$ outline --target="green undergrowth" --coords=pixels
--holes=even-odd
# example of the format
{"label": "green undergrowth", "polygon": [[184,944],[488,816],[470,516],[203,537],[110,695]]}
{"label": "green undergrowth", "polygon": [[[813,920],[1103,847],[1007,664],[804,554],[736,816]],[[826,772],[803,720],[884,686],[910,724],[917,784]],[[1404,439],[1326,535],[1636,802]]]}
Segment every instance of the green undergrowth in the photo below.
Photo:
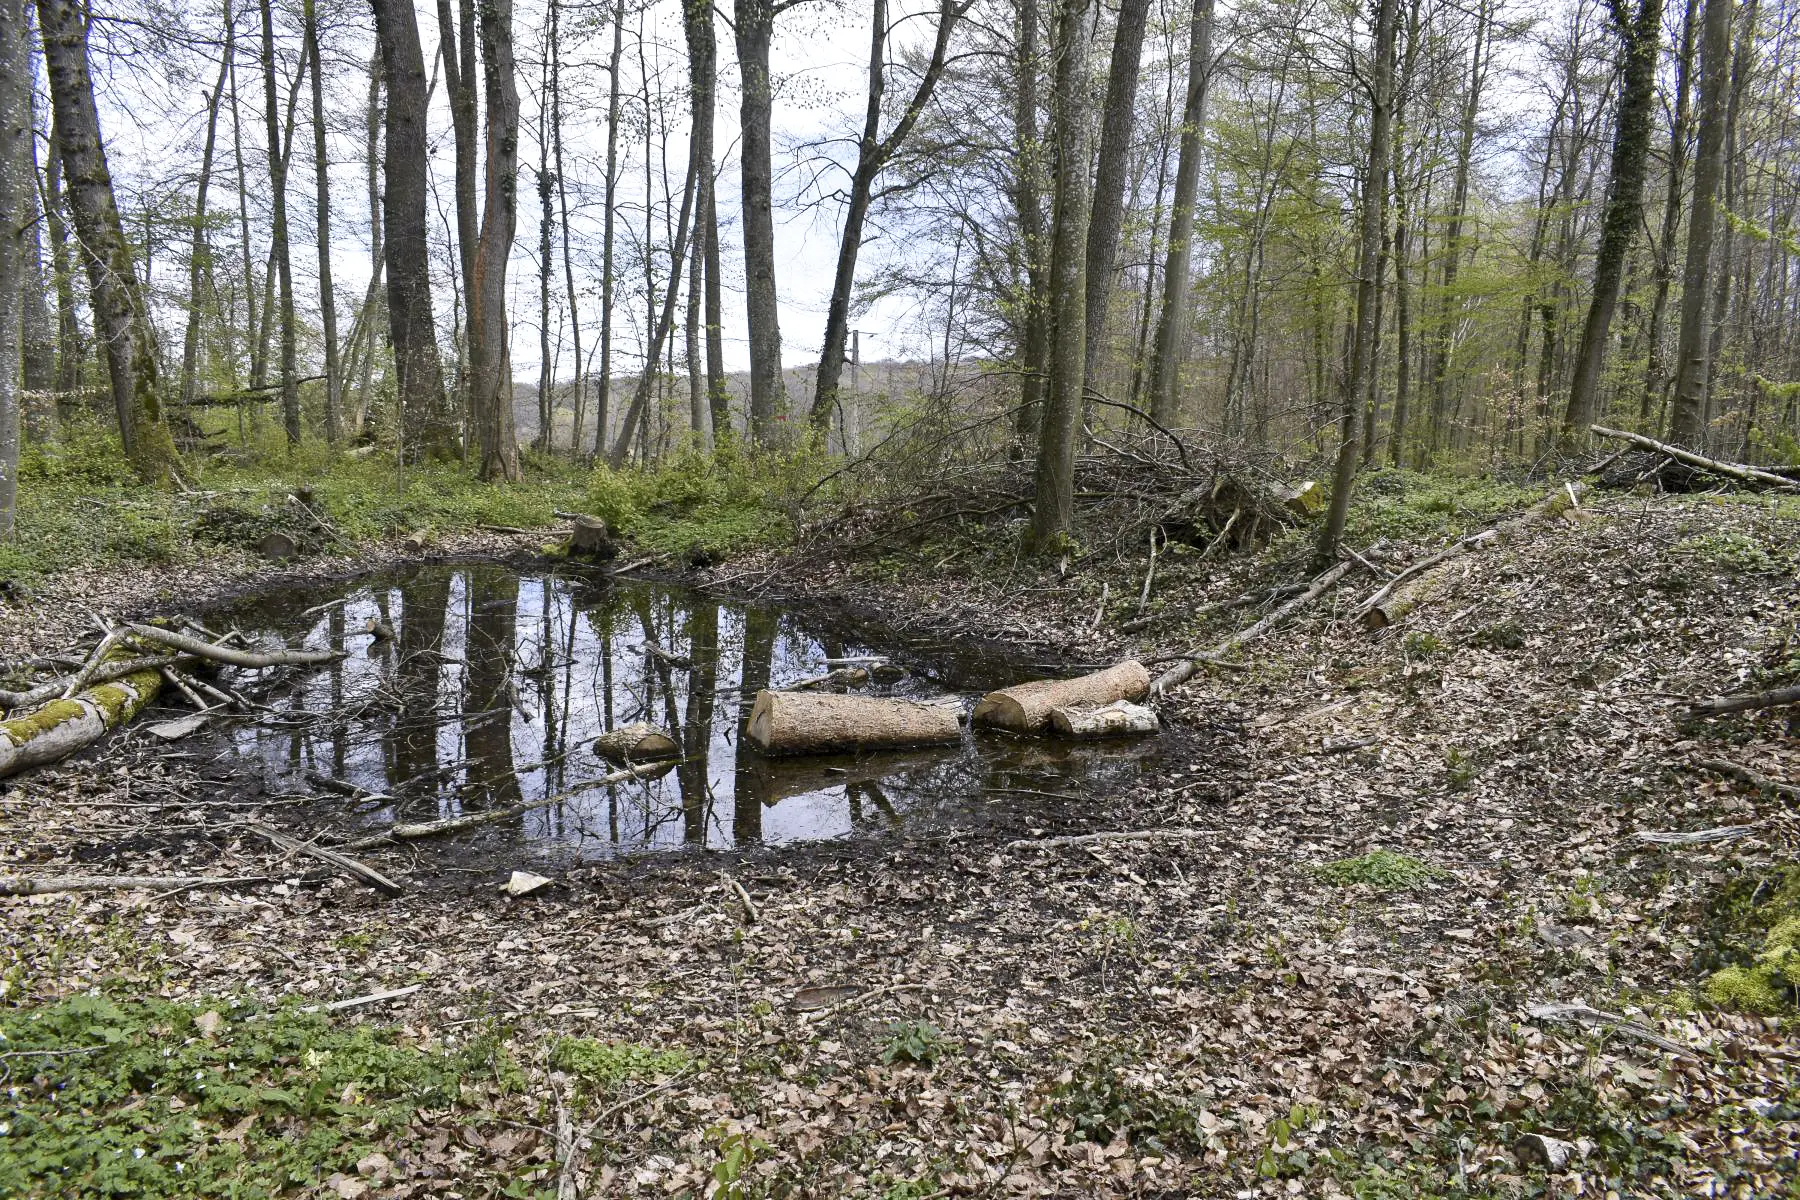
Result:
{"label": "green undergrowth", "polygon": [[455,1047],[411,1045],[396,1032],[286,1007],[259,1011],[221,1001],[208,1006],[90,992],[44,1006],[0,1009],[0,1052],[5,1055],[8,1112],[0,1119],[0,1196],[268,1196],[317,1185],[335,1172],[354,1173],[359,1159],[434,1122],[477,1120],[476,1097],[518,1091],[524,1078],[490,1030]]}
{"label": "green undergrowth", "polygon": [[729,444],[709,453],[687,447],[650,468],[612,471],[597,467],[587,483],[586,509],[649,551],[707,561],[752,549],[784,545],[793,541],[800,502],[828,467],[824,457],[806,449],[792,453],[765,452]]}
{"label": "green undergrowth", "polygon": [[590,1092],[610,1091],[628,1082],[682,1074],[694,1065],[692,1057],[680,1049],[659,1050],[634,1043],[604,1042],[589,1038],[564,1037],[557,1040],[550,1049],[550,1065],[577,1079],[583,1089]]}
{"label": "green undergrowth", "polygon": [[1488,525],[1505,513],[1521,511],[1544,498],[1552,485],[1544,481],[1522,484],[1486,475],[1471,476],[1442,472],[1428,474],[1405,469],[1385,468],[1366,473],[1358,479],[1347,520],[1345,537],[1348,544],[1361,547],[1384,538],[1390,541],[1422,543],[1464,536]]}
{"label": "green undergrowth", "polygon": [[1323,881],[1338,886],[1367,885],[1378,891],[1410,890],[1432,881],[1446,877],[1447,872],[1413,857],[1382,849],[1378,849],[1357,857],[1338,860],[1315,867],[1316,875]]}
{"label": "green undergrowth", "polygon": [[1710,972],[1703,988],[1706,997],[1720,1006],[1771,1015],[1795,1012],[1800,1003],[1800,867],[1790,866],[1762,872],[1744,872],[1722,888],[1709,905],[1706,924],[1711,939],[1698,958],[1698,966]]}

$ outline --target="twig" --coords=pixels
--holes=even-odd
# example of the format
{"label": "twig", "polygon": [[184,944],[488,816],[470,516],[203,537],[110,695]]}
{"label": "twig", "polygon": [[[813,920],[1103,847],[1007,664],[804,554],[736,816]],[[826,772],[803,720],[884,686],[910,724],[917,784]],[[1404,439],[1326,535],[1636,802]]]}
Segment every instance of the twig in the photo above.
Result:
{"label": "twig", "polygon": [[1155,830],[1108,832],[1034,839],[1019,839],[1006,844],[1005,849],[1011,851],[1035,849],[1043,850],[1108,842],[1128,842],[1158,840],[1164,838],[1184,839],[1216,835],[1217,830],[1159,829]]}
{"label": "twig", "polygon": [[1800,800],[1800,787],[1778,781],[1750,768],[1728,760],[1703,758],[1693,760],[1690,766],[1737,780],[1755,788],[1766,794],[1790,800]]}
{"label": "twig", "polygon": [[[1312,601],[1335,584],[1354,565],[1345,559],[1337,563],[1314,579],[1307,590],[1274,610],[1252,625],[1226,639],[1211,649],[1210,656],[1220,657],[1263,634]],[[1199,664],[1191,658],[1165,672],[1152,683],[1152,695],[1162,695],[1191,678],[1197,673]]]}
{"label": "twig", "polygon": [[164,644],[193,655],[235,666],[256,669],[277,665],[317,665],[336,661],[344,656],[341,652],[300,650],[247,651],[234,649],[149,625],[133,623],[125,627],[137,636]]}
{"label": "twig", "polygon": [[402,895],[405,889],[399,884],[362,862],[331,850],[297,840],[258,822],[249,822],[247,827],[289,854],[304,854],[336,867],[350,876],[375,888],[390,896]]}
{"label": "twig", "polygon": [[1666,846],[1680,846],[1732,840],[1748,835],[1756,829],[1756,824],[1744,824],[1706,829],[1689,832],[1639,831],[1632,835],[1634,840],[1648,844]]}
{"label": "twig", "polygon": [[760,923],[760,915],[757,907],[748,892],[736,878],[729,875],[722,876],[736,892],[744,907],[744,924],[753,925]]}
{"label": "twig", "polygon": [[1620,1033],[1676,1054],[1693,1054],[1691,1048],[1663,1037],[1641,1024],[1623,1016],[1595,1009],[1583,1003],[1538,1003],[1527,1006],[1527,1015],[1538,1020],[1557,1021],[1561,1020],[1592,1026],[1607,1026]]}

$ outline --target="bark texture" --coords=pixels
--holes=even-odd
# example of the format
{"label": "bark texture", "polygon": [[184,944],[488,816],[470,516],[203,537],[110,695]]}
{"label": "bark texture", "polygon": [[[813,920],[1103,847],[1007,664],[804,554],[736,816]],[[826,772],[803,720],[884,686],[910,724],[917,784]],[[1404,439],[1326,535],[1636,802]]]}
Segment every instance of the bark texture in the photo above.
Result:
{"label": "bark texture", "polygon": [[961,707],[953,702],[931,703],[909,700],[801,692],[764,690],[757,694],[749,719],[747,737],[759,750],[772,755],[827,753],[863,749],[891,749],[958,742],[961,737]]}
{"label": "bark texture", "polygon": [[1120,700],[1135,701],[1144,697],[1150,685],[1150,673],[1140,661],[1127,660],[1104,670],[1072,679],[1035,681],[989,692],[975,706],[973,722],[1022,733],[1041,733],[1049,726],[1053,708],[1093,708]]}

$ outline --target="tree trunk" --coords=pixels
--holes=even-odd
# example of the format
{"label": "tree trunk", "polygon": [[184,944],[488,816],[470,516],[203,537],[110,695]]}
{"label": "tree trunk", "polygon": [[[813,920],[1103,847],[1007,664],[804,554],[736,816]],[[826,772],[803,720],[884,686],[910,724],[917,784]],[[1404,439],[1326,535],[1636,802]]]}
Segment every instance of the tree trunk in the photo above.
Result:
{"label": "tree trunk", "polygon": [[1337,558],[1359,457],[1359,417],[1367,374],[1374,370],[1375,317],[1382,280],[1376,274],[1385,219],[1394,87],[1397,0],[1379,0],[1375,20],[1370,103],[1370,139],[1360,204],[1359,264],[1350,359],[1341,394],[1340,439],[1330,505],[1319,537],[1316,558],[1322,567]]}
{"label": "tree trunk", "polygon": [[1163,297],[1150,376],[1149,398],[1152,417],[1166,426],[1175,423],[1179,415],[1179,376],[1189,319],[1191,256],[1197,204],[1201,148],[1206,98],[1210,77],[1214,0],[1195,0],[1190,33],[1187,87],[1164,281]]}
{"label": "tree trunk", "polygon": [[167,485],[177,455],[161,407],[154,334],[118,212],[100,128],[88,61],[86,15],[74,0],[39,0],[38,9],[61,161],[79,245],[88,270],[91,301],[98,339],[102,342],[125,453],[139,479],[146,484]]}
{"label": "tree trunk", "polygon": [[108,731],[129,722],[154,699],[161,687],[163,676],[158,668],[151,667],[84,690],[70,699],[55,699],[31,711],[0,723],[0,777],[10,776],[23,770],[58,760],[99,740]]}
{"label": "tree trunk", "polygon": [[1020,354],[1023,375],[1015,438],[1020,455],[1030,451],[1041,423],[1049,341],[1048,286],[1044,271],[1046,244],[1043,208],[1044,155],[1039,132],[1038,65],[1041,17],[1037,0],[1018,0],[1018,54],[1015,66],[1015,126],[1016,150],[1015,205],[1018,219],[1025,290],[1019,304]]}
{"label": "tree trunk", "polygon": [[280,345],[280,394],[285,433],[289,449],[299,446],[302,436],[298,386],[296,315],[286,208],[287,155],[283,151],[282,125],[277,83],[273,13],[274,0],[260,0],[262,31],[261,51],[264,80],[265,117],[271,189],[272,253],[278,280],[281,310]]}
{"label": "tree trunk", "polygon": [[[480,215],[476,180],[478,168],[476,78],[477,74],[475,0],[460,0],[454,13],[448,0],[437,0],[440,57],[450,111],[453,148],[453,189],[456,224],[456,247],[465,296],[469,295],[475,270]],[[473,302],[464,304],[461,342],[463,358],[458,365],[455,408],[460,412],[465,428],[474,411],[471,396],[472,373],[466,358],[478,337]]]}
{"label": "tree trunk", "polygon": [[267,315],[259,304],[259,291],[256,282],[248,208],[248,172],[242,141],[242,120],[236,76],[236,54],[227,56],[231,114],[234,166],[237,188],[237,203],[242,276],[246,311],[245,340],[250,386],[259,388],[266,380],[266,369],[260,357],[259,327]]}
{"label": "tree trunk", "polygon": [[600,367],[597,396],[595,450],[597,455],[605,452],[609,430],[611,383],[612,315],[615,283],[616,220],[618,180],[618,133],[621,105],[621,70],[625,13],[625,0],[618,0],[614,11],[613,38],[609,67],[609,89],[607,159],[603,208],[602,319],[600,335]]}
{"label": "tree trunk", "polygon": [[1673,275],[1675,243],[1680,231],[1681,204],[1687,154],[1692,72],[1698,0],[1685,0],[1680,43],[1676,61],[1674,108],[1669,141],[1668,181],[1654,268],[1655,290],[1647,336],[1648,352],[1644,385],[1639,407],[1639,423],[1648,423],[1654,405],[1660,413],[1668,377],[1664,348],[1666,313]]}
{"label": "tree trunk", "polygon": [[31,170],[31,142],[32,138],[30,25],[25,0],[0,0],[0,538],[10,539],[13,534],[18,470],[21,387],[24,352],[24,301],[26,282],[27,235],[36,235],[29,218],[36,186]]}
{"label": "tree trunk", "polygon": [[327,445],[335,447],[341,439],[343,386],[331,265],[329,173],[329,160],[324,115],[322,69],[316,0],[303,0],[303,19],[306,42],[312,61],[311,92],[316,198],[316,237],[319,279],[319,296],[326,391],[324,420]]}
{"label": "tree trunk", "polygon": [[[710,370],[710,357],[715,335],[713,305],[719,294],[714,203],[714,134],[716,121],[717,43],[710,0],[683,0],[684,34],[688,53],[691,108],[690,156],[696,164],[696,239],[690,268],[687,354],[689,358],[691,426],[703,446],[728,428],[718,414],[724,384],[722,363],[716,380]],[[709,358],[704,383],[700,383],[699,351],[703,335]],[[698,327],[697,319],[704,321],[704,330]]]}
{"label": "tree trunk", "polygon": [[549,7],[550,23],[550,73],[551,133],[561,237],[561,256],[573,346],[574,378],[574,427],[570,448],[572,459],[579,461],[582,452],[580,425],[586,392],[585,363],[582,350],[579,299],[572,266],[566,180],[563,155],[560,38],[560,0],[551,0]]}
{"label": "tree trunk", "polygon": [[750,373],[749,433],[752,443],[763,446],[772,440],[777,420],[785,419],[785,397],[782,370],[772,206],[771,89],[769,59],[776,5],[770,0],[734,0],[735,33],[742,89],[740,167]]}
{"label": "tree trunk", "polygon": [[1703,20],[1699,93],[1699,122],[1695,179],[1684,270],[1676,390],[1670,427],[1670,441],[1687,445],[1703,445],[1705,430],[1705,390],[1708,373],[1708,343],[1706,325],[1710,260],[1717,223],[1716,202],[1724,164],[1726,87],[1729,70],[1734,0],[1707,0]]}
{"label": "tree trunk", "polygon": [[1485,0],[1478,6],[1469,80],[1458,129],[1458,145],[1451,206],[1443,246],[1442,293],[1438,317],[1430,344],[1431,412],[1431,448],[1434,453],[1450,443],[1450,371],[1456,337],[1456,325],[1463,306],[1454,292],[1463,255],[1462,234],[1466,213],[1479,103],[1492,53],[1490,34],[1491,8]]}
{"label": "tree trunk", "polygon": [[645,422],[660,356],[673,324],[684,257],[687,250],[699,162],[690,158],[675,238],[671,251],[671,270],[660,316],[654,320],[643,372],[621,425],[620,432],[609,457],[609,466],[615,471],[622,467],[641,422]]}
{"label": "tree trunk", "polygon": [[456,455],[455,429],[446,410],[443,371],[434,324],[430,285],[429,244],[426,231],[428,90],[414,9],[406,0],[372,0],[388,96],[382,213],[386,263],[389,324],[397,377],[402,451],[420,459],[449,460]]}
{"label": "tree trunk", "polygon": [[962,735],[960,706],[955,700],[935,702],[830,694],[763,690],[756,693],[745,737],[760,750],[771,755],[806,754],[897,748],[960,742]]}
{"label": "tree trunk", "polygon": [[506,276],[516,225],[519,105],[512,42],[512,0],[484,0],[479,9],[486,119],[485,192],[480,238],[467,291],[471,321],[470,360],[472,381],[471,412],[481,453],[480,474],[483,479],[513,481],[521,477],[511,403],[509,333],[506,311]]}
{"label": "tree trunk", "polygon": [[[54,389],[56,374],[56,335],[49,311],[47,286],[44,277],[40,222],[45,216],[38,191],[39,169],[36,143],[35,94],[28,87],[26,95],[30,136],[25,139],[26,166],[23,231],[21,379],[26,396],[22,399],[21,414],[32,440],[43,441],[43,433],[33,415],[41,409],[43,398]],[[30,22],[28,14],[23,38],[30,39]]]}
{"label": "tree trunk", "polygon": [[[1745,0],[1737,17],[1739,25],[1731,69],[1725,127],[1724,164],[1720,206],[1727,215],[1739,212],[1739,192],[1744,171],[1738,148],[1738,130],[1744,89],[1753,71],[1758,0]],[[1709,334],[1704,424],[1709,428],[1722,413],[1715,391],[1729,315],[1738,239],[1734,223],[1728,218],[1719,228]]]}
{"label": "tree trunk", "polygon": [[1107,319],[1116,259],[1125,213],[1125,192],[1130,154],[1137,125],[1135,109],[1145,31],[1150,0],[1121,0],[1116,24],[1101,122],[1101,133],[1096,163],[1093,201],[1086,246],[1086,377],[1089,385],[1096,383],[1105,361]]}
{"label": "tree trunk", "polygon": [[1031,544],[1044,552],[1059,549],[1073,523],[1074,460],[1085,386],[1085,253],[1089,207],[1089,115],[1087,111],[1087,36],[1084,28],[1089,0],[1059,0],[1056,41],[1057,67],[1053,89],[1053,134],[1056,152],[1056,181],[1049,277],[1051,312],[1055,335],[1049,358],[1049,377],[1035,471],[1035,502],[1030,533]]}
{"label": "tree trunk", "polygon": [[1621,84],[1607,204],[1594,267],[1592,296],[1576,361],[1563,430],[1564,443],[1570,446],[1595,418],[1597,392],[1613,315],[1620,293],[1625,262],[1643,213],[1642,194],[1647,165],[1661,32],[1662,0],[1639,0],[1634,13],[1627,0],[1613,0],[1613,17],[1620,41]]}
{"label": "tree trunk", "polygon": [[195,396],[201,329],[203,281],[209,269],[210,251],[206,236],[207,204],[215,151],[218,116],[235,50],[235,19],[230,0],[224,4],[224,43],[218,79],[209,100],[200,172],[196,183],[193,224],[189,255],[187,314],[184,333],[180,399],[183,406],[190,404]]}
{"label": "tree trunk", "polygon": [[553,20],[545,23],[538,110],[538,139],[537,187],[539,202],[538,276],[539,288],[539,329],[540,357],[537,396],[539,433],[533,444],[538,452],[548,457],[553,449],[554,389],[554,367],[551,351],[551,283],[554,266],[553,258],[556,184],[550,173],[550,128],[552,39],[555,34]]}
{"label": "tree trunk", "polygon": [[1150,674],[1143,664],[1135,660],[1126,660],[1104,670],[1071,679],[1038,680],[992,691],[984,695],[974,709],[972,720],[976,723],[1023,733],[1042,733],[1050,725],[1053,709],[1094,707],[1121,700],[1135,701],[1143,698],[1150,684]]}
{"label": "tree trunk", "polygon": [[932,55],[908,106],[886,138],[878,137],[885,82],[886,45],[889,29],[887,0],[873,0],[872,32],[865,120],[847,200],[834,282],[828,304],[826,328],[810,418],[815,430],[827,431],[835,407],[845,359],[849,313],[856,267],[875,181],[900,148],[928,102],[945,68],[950,39],[956,24],[972,0],[940,0],[937,31]]}

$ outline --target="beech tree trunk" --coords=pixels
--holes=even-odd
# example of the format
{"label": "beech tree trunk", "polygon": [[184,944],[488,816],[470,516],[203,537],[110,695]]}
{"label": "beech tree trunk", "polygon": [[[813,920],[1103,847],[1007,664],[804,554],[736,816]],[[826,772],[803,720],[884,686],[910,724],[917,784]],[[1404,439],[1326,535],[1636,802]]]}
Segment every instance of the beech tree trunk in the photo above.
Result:
{"label": "beech tree trunk", "polygon": [[1687,159],[1692,69],[1698,0],[1685,0],[1680,42],[1675,61],[1674,108],[1669,137],[1668,181],[1654,267],[1655,290],[1647,336],[1648,352],[1643,392],[1639,408],[1640,421],[1649,421],[1653,405],[1660,412],[1669,378],[1663,344],[1667,307],[1673,275],[1676,243],[1680,228],[1681,205]]}
{"label": "beech tree trunk", "polygon": [[382,204],[389,323],[398,383],[402,453],[421,459],[447,460],[456,456],[455,431],[446,408],[443,369],[434,325],[426,219],[428,156],[427,141],[428,89],[415,14],[409,0],[372,0],[387,93],[385,183]]}
{"label": "beech tree trunk", "polygon": [[1137,127],[1135,107],[1150,0],[1122,0],[1115,27],[1096,165],[1093,201],[1086,246],[1086,382],[1093,384],[1105,359],[1107,317],[1113,284],[1114,265],[1123,226],[1129,157]]}
{"label": "beech tree trunk", "polygon": [[276,67],[272,0],[260,0],[262,28],[261,54],[264,77],[265,116],[271,190],[271,224],[272,252],[279,288],[281,310],[280,347],[280,393],[285,434],[290,449],[299,446],[302,436],[298,386],[296,315],[286,205],[288,157],[284,152]]}
{"label": "beech tree trunk", "polygon": [[512,481],[521,478],[511,397],[511,369],[506,301],[506,275],[516,227],[519,107],[512,41],[512,0],[483,0],[479,10],[486,119],[485,192],[480,239],[476,251],[474,272],[467,289],[473,335],[470,341],[471,409],[481,453],[480,472],[482,479]]}
{"label": "beech tree trunk", "polygon": [[1648,163],[1651,120],[1655,103],[1655,77],[1661,41],[1662,0],[1639,0],[1634,13],[1628,0],[1613,0],[1612,13],[1619,38],[1621,87],[1607,204],[1593,274],[1593,291],[1576,360],[1562,436],[1569,445],[1595,418],[1597,391],[1613,317],[1622,286],[1625,262],[1643,214],[1642,193]]}
{"label": "beech tree trunk", "polygon": [[28,218],[36,185],[31,172],[30,29],[25,0],[0,0],[0,538],[12,537],[17,483],[22,370],[23,366],[27,233],[35,231]]}
{"label": "beech tree trunk", "polygon": [[225,36],[218,78],[209,99],[200,171],[196,182],[192,236],[190,242],[188,272],[188,311],[184,331],[180,399],[184,406],[191,403],[195,395],[203,310],[202,295],[203,284],[210,267],[210,250],[206,235],[207,205],[215,152],[218,117],[232,61],[235,55],[235,21],[231,3],[227,0],[224,9]]}
{"label": "beech tree trunk", "polygon": [[1191,257],[1198,194],[1201,145],[1210,72],[1214,0],[1195,0],[1190,31],[1187,86],[1164,280],[1163,298],[1150,374],[1149,399],[1151,415],[1161,424],[1170,425],[1178,420],[1180,368],[1189,320]]}
{"label": "beech tree trunk", "polygon": [[1045,392],[1049,340],[1048,289],[1045,268],[1047,246],[1043,209],[1044,151],[1039,134],[1038,65],[1041,17],[1038,0],[1018,0],[1018,52],[1015,68],[1015,136],[1017,155],[1014,202],[1019,224],[1021,249],[1024,260],[1024,294],[1019,298],[1021,311],[1019,320],[1022,381],[1015,436],[1020,455],[1030,451],[1037,438]]}
{"label": "beech tree trunk", "polygon": [[88,61],[86,12],[75,0],[39,0],[38,11],[55,120],[57,148],[66,181],[66,195],[89,278],[90,298],[97,335],[102,344],[125,453],[140,481],[165,486],[178,457],[162,411],[154,333],[119,215],[101,133]]}
{"label": "beech tree trunk", "polygon": [[1670,425],[1670,441],[1699,447],[1705,440],[1705,392],[1708,375],[1708,343],[1706,321],[1712,249],[1718,220],[1716,205],[1724,165],[1726,87],[1729,71],[1734,0],[1706,0],[1701,39],[1698,143],[1695,166],[1695,180],[1685,259],[1675,396]]}
{"label": "beech tree trunk", "polygon": [[319,26],[316,0],[303,0],[304,34],[312,62],[311,95],[316,201],[316,236],[320,314],[326,388],[324,426],[327,444],[335,447],[341,439],[343,384],[332,278],[329,178],[329,161],[323,102],[322,63],[319,41]]}
{"label": "beech tree trunk", "polygon": [[750,372],[749,434],[753,444],[766,445],[773,439],[777,420],[785,418],[785,394],[782,371],[772,204],[773,163],[771,142],[772,98],[769,64],[774,18],[785,7],[770,0],[734,0],[735,34],[741,81],[740,130],[740,170]]}

